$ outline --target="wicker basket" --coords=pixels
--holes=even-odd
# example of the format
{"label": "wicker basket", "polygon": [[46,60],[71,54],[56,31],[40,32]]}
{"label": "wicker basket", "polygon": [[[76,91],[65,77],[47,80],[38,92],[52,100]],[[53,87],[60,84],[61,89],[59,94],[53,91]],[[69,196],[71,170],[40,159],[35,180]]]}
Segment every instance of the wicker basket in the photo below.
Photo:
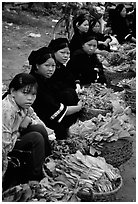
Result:
{"label": "wicker basket", "polygon": [[88,108],[86,109],[85,107],[79,116],[79,119],[82,121],[88,120],[94,117],[96,117],[100,114],[104,116],[107,115],[105,114],[111,112],[111,110],[98,109],[96,109],[92,108],[94,109]]}
{"label": "wicker basket", "polygon": [[131,107],[132,112],[134,112],[135,114],[136,110],[136,90],[128,89],[126,89],[125,92],[124,98],[127,105]]}
{"label": "wicker basket", "polygon": [[133,142],[132,140],[124,139],[119,139],[119,140],[107,143],[106,141],[104,145],[104,146],[101,152],[102,152],[100,156],[104,157],[107,163],[108,163],[117,168],[118,167],[122,164],[129,160],[131,157],[133,153],[133,148],[132,144]]}
{"label": "wicker basket", "polygon": [[123,181],[121,176],[119,179],[118,177],[118,183],[117,188],[110,192],[104,193],[97,193],[93,192],[93,201],[98,202],[96,201],[102,202],[100,201],[104,202],[111,201],[115,201],[116,199],[116,195],[118,191],[119,191],[123,184]]}

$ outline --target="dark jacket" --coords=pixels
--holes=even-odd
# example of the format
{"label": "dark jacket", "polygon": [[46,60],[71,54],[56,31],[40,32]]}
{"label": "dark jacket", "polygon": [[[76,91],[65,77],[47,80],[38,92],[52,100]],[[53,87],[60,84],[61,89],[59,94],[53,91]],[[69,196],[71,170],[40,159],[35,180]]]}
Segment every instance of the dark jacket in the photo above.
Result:
{"label": "dark jacket", "polygon": [[67,64],[67,68],[70,69],[70,70],[74,76],[77,84],[78,81],[82,85],[93,83],[94,83],[97,78],[97,71],[93,69],[95,68],[99,68],[100,72],[99,73],[99,77],[98,82],[103,83],[101,84],[106,83],[106,81],[103,70],[103,66],[102,65],[98,59],[96,54],[88,55],[85,51],[84,53],[83,49],[78,49],[80,50],[75,51],[73,55]]}
{"label": "dark jacket", "polygon": [[[103,42],[107,40],[108,39],[110,39],[110,43],[112,41],[111,37],[109,35],[101,33],[92,32],[91,34],[95,36],[96,36],[97,40],[98,41],[102,41]],[[99,48],[97,49],[103,50],[110,51],[110,46],[108,43],[108,46],[106,46],[102,44],[100,44],[98,43],[97,47]]]}
{"label": "dark jacket", "polygon": [[85,35],[85,33],[82,33],[76,32],[73,36],[70,42],[69,47],[70,51],[70,55],[72,56],[74,52],[75,51],[81,48],[82,46],[82,40]]}
{"label": "dark jacket", "polygon": [[75,89],[76,88],[75,84],[75,80],[71,72],[62,64],[58,62],[57,61],[57,66],[54,74],[53,74],[52,78],[58,86],[62,89],[71,88]]}
{"label": "dark jacket", "polygon": [[116,35],[116,37],[120,44],[121,44],[127,41],[130,41],[132,37],[132,35],[129,28],[127,21],[127,18],[122,17],[118,15],[114,14],[113,18],[112,16],[111,27],[114,35],[115,33]]}
{"label": "dark jacket", "polygon": [[[31,73],[36,79],[38,84],[38,88],[36,100],[32,106],[37,114],[40,118],[45,124],[47,126],[55,131],[56,137],[58,139],[63,139],[65,138],[67,133],[67,129],[74,123],[76,122],[78,116],[79,115],[75,114],[69,116],[65,116],[67,110],[67,106],[70,105],[76,105],[78,101],[78,97],[74,89],[65,89],[61,89],[61,84],[55,82],[55,76],[50,78],[51,79],[47,79],[40,75],[34,72],[32,73],[31,71]],[[73,104],[68,104],[71,103]]]}
{"label": "dark jacket", "polygon": [[[42,76],[38,74],[34,73],[33,74],[33,75],[36,79],[38,84],[38,88],[37,95],[36,99],[33,105],[33,107],[35,111],[41,119],[42,120],[43,120],[46,125],[48,121],[53,121],[51,120],[58,122],[62,116],[63,116],[66,111],[67,108],[66,105],[63,105],[62,109],[64,110],[60,111],[61,105],[61,101],[59,97],[59,95],[60,91],[58,86],[54,84],[52,79],[46,79]],[[57,113],[59,114],[56,114]]]}
{"label": "dark jacket", "polygon": [[77,105],[79,98],[78,100],[78,96],[75,90],[76,89],[76,85],[74,76],[73,75],[70,71],[69,69],[68,69],[62,64],[58,62],[57,61],[57,65],[56,70],[51,79],[52,79],[53,83],[57,88],[58,86],[59,92],[59,97],[60,97],[62,102],[67,105]]}

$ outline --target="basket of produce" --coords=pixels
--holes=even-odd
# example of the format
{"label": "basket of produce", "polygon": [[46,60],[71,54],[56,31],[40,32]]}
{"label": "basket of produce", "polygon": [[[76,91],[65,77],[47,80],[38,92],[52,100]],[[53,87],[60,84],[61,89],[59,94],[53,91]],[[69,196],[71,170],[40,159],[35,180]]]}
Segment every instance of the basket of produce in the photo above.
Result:
{"label": "basket of produce", "polygon": [[121,189],[123,182],[122,177],[121,177],[117,179],[115,183],[114,181],[114,186],[112,190],[109,192],[102,192],[104,193],[97,192],[93,192],[93,201],[100,201],[98,202],[103,201],[101,202],[107,201],[105,202],[110,201],[115,201],[117,192]]}
{"label": "basket of produce", "polygon": [[86,108],[84,107],[80,113],[79,118],[81,121],[89,120],[90,119],[94,117],[96,117],[100,114],[105,116],[107,112],[108,113],[112,111],[108,109],[109,110],[102,109],[90,108]]}
{"label": "basket of produce", "polygon": [[108,163],[114,166],[114,167],[118,167],[122,164],[123,164],[130,159],[133,153],[133,148],[132,144],[133,142],[132,140],[124,139],[118,139],[120,140],[109,142],[104,142],[103,148],[102,148],[100,156],[104,157],[107,163]]}
{"label": "basket of produce", "polygon": [[126,104],[131,107],[132,112],[136,112],[136,90],[130,89],[125,89],[125,95],[124,96]]}
{"label": "basket of produce", "polygon": [[[96,202],[100,201],[99,202],[115,201],[116,199],[116,195],[121,188],[123,183],[122,177],[118,178],[114,183],[113,190],[111,185],[111,190],[112,191],[106,190],[110,188],[110,185],[105,183],[108,183],[108,181],[105,182],[104,185],[99,186],[97,185],[96,187],[96,183],[94,184],[93,188],[95,188],[95,190],[88,187],[84,187],[83,189],[83,187],[77,192],[77,196],[81,199],[81,202],[85,202],[89,201],[88,202],[92,201]],[[104,188],[101,190],[105,191],[103,192],[98,192],[98,188]],[[100,182],[99,183],[103,180],[101,179],[102,180],[97,182],[97,183]],[[100,191],[101,189],[99,190]]]}
{"label": "basket of produce", "polygon": [[46,159],[45,164],[44,162],[43,170],[46,176],[51,178],[48,180],[59,181],[65,183],[68,188],[68,194],[66,197],[66,202],[70,202],[70,199],[75,202],[77,200],[73,200],[73,197],[79,201],[83,201],[87,202],[94,201],[111,201],[115,200],[116,194],[120,189],[122,186],[122,178],[118,169],[107,163],[106,163],[105,159],[101,157],[97,157],[97,158],[87,155],[83,155],[80,151],[77,151],[76,154],[69,154],[65,156],[56,157],[54,156],[53,155]]}

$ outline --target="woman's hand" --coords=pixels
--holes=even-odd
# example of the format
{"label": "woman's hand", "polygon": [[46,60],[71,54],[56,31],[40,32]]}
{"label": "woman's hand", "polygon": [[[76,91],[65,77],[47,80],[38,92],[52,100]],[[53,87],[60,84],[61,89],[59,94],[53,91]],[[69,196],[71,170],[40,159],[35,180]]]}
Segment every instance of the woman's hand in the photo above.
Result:
{"label": "woman's hand", "polygon": [[48,135],[54,134],[54,130],[47,127],[46,128]]}
{"label": "woman's hand", "polygon": [[32,122],[31,118],[28,116],[27,115],[21,123],[20,126],[21,129],[24,129],[28,127],[28,124],[29,126]]}
{"label": "woman's hand", "polygon": [[103,55],[101,56],[107,57],[109,53],[108,51],[104,50],[100,50],[98,54]]}
{"label": "woman's hand", "polygon": [[76,93],[81,93],[81,88],[80,84],[76,84]]}
{"label": "woman's hand", "polygon": [[79,110],[78,110],[79,112],[82,108],[82,104],[83,105],[82,101],[79,101],[77,105],[78,105]]}

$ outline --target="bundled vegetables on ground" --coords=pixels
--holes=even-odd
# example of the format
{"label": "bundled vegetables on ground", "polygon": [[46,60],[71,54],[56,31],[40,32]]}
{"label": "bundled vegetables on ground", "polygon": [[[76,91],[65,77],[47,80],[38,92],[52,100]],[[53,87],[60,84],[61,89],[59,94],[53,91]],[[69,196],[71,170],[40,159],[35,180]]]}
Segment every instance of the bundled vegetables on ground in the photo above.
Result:
{"label": "bundled vegetables on ground", "polygon": [[52,159],[52,158],[45,162],[44,167],[45,172],[55,180],[57,181],[61,181],[67,185],[69,189],[69,191],[72,189],[77,189],[75,190],[76,194],[82,187],[87,187],[91,188],[93,193],[99,193],[110,192],[118,187],[118,179],[121,179],[121,177],[118,169],[113,167],[113,166],[106,163],[105,159],[101,157],[97,157],[97,158],[87,155],[83,155],[80,151],[77,151],[76,154],[71,154],[64,157],[63,156],[61,160],[56,160]]}
{"label": "bundled vegetables on ground", "polygon": [[106,57],[100,57],[101,62],[102,62],[104,67],[108,69],[107,70],[112,72],[112,71],[116,72],[117,71],[127,71],[131,70],[136,71],[136,48],[135,44],[131,43],[128,44],[126,43],[121,46],[119,46],[117,51],[111,52],[110,51]]}
{"label": "bundled vegetables on ground", "polygon": [[93,142],[94,140],[101,141],[103,140],[108,142],[116,140],[123,137],[130,137],[135,134],[135,124],[133,124],[130,116],[131,114],[131,109],[128,107],[125,108],[120,104],[121,100],[112,100],[113,106],[113,114],[109,113],[105,115],[107,116],[98,115],[98,117],[95,117],[90,120],[82,122],[78,121],[77,123],[72,125],[70,128],[70,133],[75,135],[75,133],[81,135],[81,134],[85,137],[89,138]]}
{"label": "bundled vegetables on ground", "polygon": [[84,120],[86,120],[98,115],[99,114],[106,115],[106,113],[111,112],[113,107],[111,102],[110,99],[112,98],[113,90],[106,88],[106,86],[96,83],[94,84],[92,84],[88,87],[84,87],[83,91],[79,96],[79,97],[83,104],[83,108],[82,112],[80,116],[80,120],[86,119]]}
{"label": "bundled vegetables on ground", "polygon": [[135,78],[129,79],[125,79],[121,81],[120,81],[118,85],[124,87],[124,89],[125,89],[123,98],[127,106],[130,106],[131,110],[135,113],[136,113],[136,76]]}
{"label": "bundled vegetables on ground", "polygon": [[[18,186],[12,188],[3,193],[3,201],[9,201],[13,202],[14,201],[19,202],[23,201],[28,202],[34,201],[45,202],[77,202],[82,200],[93,201],[94,193],[109,193],[117,188],[121,187],[121,176],[119,170],[108,164],[106,162],[104,158],[100,157],[95,158],[91,156],[84,155],[79,151],[77,151],[76,154],[72,154],[64,156],[60,159],[56,159],[51,156],[45,160],[43,167],[43,172],[45,173],[45,177],[40,182],[32,181],[27,184],[22,184]],[[88,190],[86,193],[86,188]]]}
{"label": "bundled vegetables on ground", "polygon": [[79,120],[74,124],[70,127],[69,132],[70,130],[70,137],[65,140],[57,141],[56,140],[52,142],[52,145],[53,153],[59,155],[59,156],[63,154],[64,155],[74,153],[78,150],[85,154],[90,154],[90,152],[93,156],[97,151],[99,155],[100,154],[99,150],[99,146],[102,147],[104,143],[102,142],[109,142],[116,141],[119,139],[126,138],[130,138],[136,134],[136,128],[131,117],[131,111],[130,107],[126,107],[123,101],[117,97],[118,95],[117,93],[112,100],[113,108],[113,113],[108,113],[104,116],[100,114],[96,117],[93,117],[89,120],[83,121],[83,122]]}

